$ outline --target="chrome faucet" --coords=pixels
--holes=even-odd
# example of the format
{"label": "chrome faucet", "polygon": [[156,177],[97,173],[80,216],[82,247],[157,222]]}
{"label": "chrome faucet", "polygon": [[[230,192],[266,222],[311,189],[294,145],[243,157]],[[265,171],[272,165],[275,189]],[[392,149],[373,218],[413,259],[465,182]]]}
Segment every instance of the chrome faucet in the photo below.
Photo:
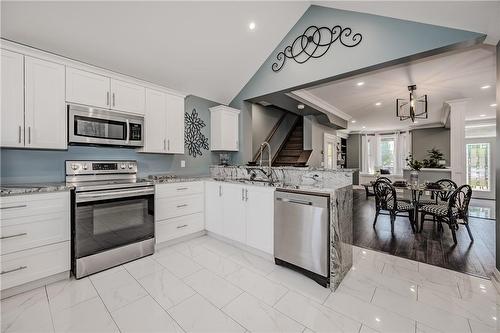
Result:
{"label": "chrome faucet", "polygon": [[260,160],[259,164],[262,168],[263,156],[263,152],[265,147],[267,147],[268,151],[268,171],[266,174],[267,177],[271,177],[272,175],[272,168],[271,170],[272,159],[271,148],[268,142],[266,141],[264,141],[260,146]]}

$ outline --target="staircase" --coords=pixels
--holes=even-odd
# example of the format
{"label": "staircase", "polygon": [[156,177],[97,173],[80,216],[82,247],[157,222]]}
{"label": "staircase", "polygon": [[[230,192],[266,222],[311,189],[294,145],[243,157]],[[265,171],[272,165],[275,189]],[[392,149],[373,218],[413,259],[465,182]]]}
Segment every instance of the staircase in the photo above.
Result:
{"label": "staircase", "polygon": [[278,152],[273,160],[273,166],[294,166],[298,167],[307,165],[307,162],[313,150],[303,150],[303,117],[298,117],[292,129],[282,144]]}

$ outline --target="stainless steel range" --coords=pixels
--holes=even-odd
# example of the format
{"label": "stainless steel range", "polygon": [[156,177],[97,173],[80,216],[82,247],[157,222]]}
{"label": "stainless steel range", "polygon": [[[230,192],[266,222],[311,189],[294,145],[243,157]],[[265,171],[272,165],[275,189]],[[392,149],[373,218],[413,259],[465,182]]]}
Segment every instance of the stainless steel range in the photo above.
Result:
{"label": "stainless steel range", "polygon": [[153,182],[137,178],[137,161],[66,161],[66,183],[75,187],[73,199],[72,224],[72,269],[77,279],[106,269],[153,253],[155,240],[154,235],[154,186]]}

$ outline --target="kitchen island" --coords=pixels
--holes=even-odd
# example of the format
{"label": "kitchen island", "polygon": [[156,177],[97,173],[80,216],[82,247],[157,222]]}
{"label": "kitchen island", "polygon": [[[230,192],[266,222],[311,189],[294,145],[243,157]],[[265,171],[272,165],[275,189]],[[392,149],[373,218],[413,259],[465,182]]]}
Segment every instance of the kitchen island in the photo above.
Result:
{"label": "kitchen island", "polygon": [[323,195],[329,195],[330,201],[330,289],[335,290],[352,266],[352,249],[353,233],[352,210],[352,177],[354,169],[329,170],[317,168],[277,167],[235,166],[210,166],[210,172],[212,177],[218,181],[249,183],[263,183],[267,186],[272,186],[278,189],[285,189],[291,191]]}

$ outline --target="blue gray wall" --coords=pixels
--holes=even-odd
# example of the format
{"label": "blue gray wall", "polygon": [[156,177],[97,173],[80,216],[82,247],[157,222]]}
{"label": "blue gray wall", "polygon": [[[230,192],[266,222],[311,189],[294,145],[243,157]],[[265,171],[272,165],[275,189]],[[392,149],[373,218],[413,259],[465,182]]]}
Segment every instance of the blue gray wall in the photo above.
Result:
{"label": "blue gray wall", "polygon": [[[67,151],[14,149],[1,149],[0,154],[1,171],[0,180],[2,184],[41,182],[53,182],[64,181],[65,174],[64,165],[65,160],[80,159],[86,160],[97,159],[124,159],[137,160],[139,172],[141,176],[171,172],[180,175],[198,175],[209,174],[208,165],[218,164],[218,154],[203,149],[203,155],[195,158],[188,155],[172,155],[139,153],[132,149],[123,148],[101,147],[70,146]],[[208,108],[219,104],[217,103],[191,95],[186,98],[185,111],[191,113],[194,107],[207,126],[201,130],[210,139],[210,116]],[[186,168],[180,168],[181,160],[186,160]]]}
{"label": "blue gray wall", "polygon": [[[374,15],[335,9],[313,5],[303,15],[241,91],[233,100],[230,105],[241,110],[240,125],[240,152],[236,154],[235,159],[242,162],[250,159],[252,150],[251,133],[251,107],[246,100],[275,92],[288,90],[344,77],[374,69],[383,65],[388,65],[419,58],[448,50],[454,47],[471,45],[484,41],[484,34],[401,20]],[[352,28],[353,34],[359,32],[363,37],[361,44],[353,48],[343,47],[337,41],[323,57],[316,59],[311,59],[302,65],[288,59],[281,71],[276,73],[271,70],[271,66],[276,60],[276,55],[306,30],[310,25],[331,27],[338,25]]]}

